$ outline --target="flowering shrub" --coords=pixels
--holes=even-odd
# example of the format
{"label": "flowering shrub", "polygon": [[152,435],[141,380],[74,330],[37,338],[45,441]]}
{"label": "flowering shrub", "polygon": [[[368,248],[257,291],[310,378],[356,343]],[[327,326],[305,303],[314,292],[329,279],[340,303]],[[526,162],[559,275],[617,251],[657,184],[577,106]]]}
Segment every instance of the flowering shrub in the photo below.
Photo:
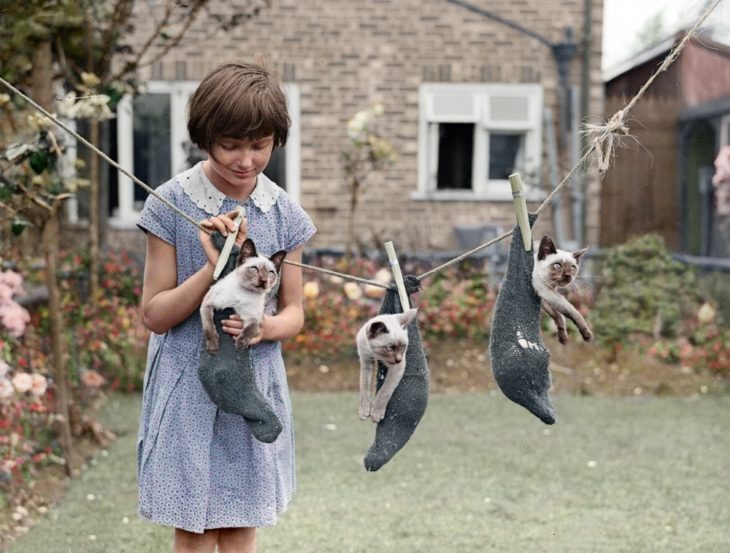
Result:
{"label": "flowering shrub", "polygon": [[687,335],[675,340],[659,340],[652,343],[647,350],[648,354],[669,363],[678,363],[699,370],[708,370],[724,376],[730,376],[730,330],[717,324],[714,309],[707,302],[699,310],[696,317],[686,321]]}
{"label": "flowering shrub", "polygon": [[0,369],[0,490],[9,489],[37,464],[41,463],[53,454],[51,425],[52,417],[50,406],[53,402],[47,377],[44,373],[45,363],[31,365],[29,357],[16,357],[21,337],[25,334],[30,318],[29,314],[13,300],[13,296],[23,292],[23,279],[18,273],[7,271],[0,275]]}
{"label": "flowering shrub", "polygon": [[22,278],[18,273],[11,271],[0,272],[0,326],[4,327],[12,336],[19,337],[24,333],[26,326],[30,320],[30,315],[25,309],[13,300],[13,296],[23,294]]}
{"label": "flowering shrub", "polygon": [[[63,276],[60,286],[69,357],[68,367],[75,402],[82,408],[100,388],[122,389],[126,391],[139,390],[142,384],[148,334],[142,323],[138,307],[141,295],[141,272],[136,262],[123,252],[109,252],[102,261],[100,280],[105,294],[94,304],[87,302],[87,296],[89,258],[84,251],[65,252],[60,260],[59,271]],[[29,314],[13,300],[13,295],[23,294],[23,280],[19,273],[7,271],[0,274],[0,489],[6,489],[18,482],[38,464],[50,460],[61,461],[60,452],[52,430],[54,397],[48,354],[50,350],[48,306],[42,305]],[[42,276],[32,261],[24,260],[30,282],[43,283]]]}
{"label": "flowering shrub", "polygon": [[[87,381],[100,384],[89,388],[101,387],[100,378],[112,388],[133,391],[141,388],[149,333],[143,324],[139,310],[142,277],[140,267],[126,252],[112,251],[106,253],[101,261],[100,281],[103,294],[96,303],[86,302],[86,290],[90,260],[85,250],[64,252],[59,266],[66,277],[61,284],[63,309],[68,335],[68,343],[71,360],[69,368],[72,378],[80,379],[86,374],[98,373],[98,378],[86,375]],[[41,336],[46,340],[48,333],[48,315],[46,306],[41,306],[34,315]]]}
{"label": "flowering shrub", "polygon": [[[322,356],[353,355],[356,349],[355,336],[359,328],[370,318],[377,315],[384,292],[383,288],[358,283],[337,277],[306,271],[305,275],[304,294],[305,325],[301,333],[293,340],[286,342],[284,346],[286,350],[303,356]],[[460,267],[447,269],[424,282],[422,291],[412,296],[414,306],[419,308],[418,318],[420,331],[425,342],[434,341],[448,337],[487,337],[488,323],[495,299],[495,292],[488,287],[484,273],[467,262]],[[346,273],[386,284],[390,282],[390,271],[369,260],[358,259],[351,262]],[[312,263],[317,266],[341,271],[344,263],[337,263],[331,258],[323,257]]]}

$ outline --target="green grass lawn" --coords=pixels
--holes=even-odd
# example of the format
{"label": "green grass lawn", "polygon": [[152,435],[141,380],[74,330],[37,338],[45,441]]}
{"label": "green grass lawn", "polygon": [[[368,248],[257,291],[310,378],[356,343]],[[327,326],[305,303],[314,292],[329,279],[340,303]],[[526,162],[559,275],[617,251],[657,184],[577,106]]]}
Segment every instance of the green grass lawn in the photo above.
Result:
{"label": "green grass lawn", "polygon": [[[361,458],[372,440],[373,426],[358,420],[356,394],[297,394],[294,399],[298,455],[298,489],[294,500],[277,526],[259,532],[259,552],[379,552],[607,552],[730,552],[730,396],[690,398],[644,398],[556,397],[559,422],[550,428],[500,395],[433,395],[426,416],[409,444],[378,473],[366,473]],[[121,438],[72,485],[63,502],[9,550],[13,553],[171,552],[171,530],[143,521],[136,516],[135,439],[139,397],[114,397],[104,414],[104,420]]]}

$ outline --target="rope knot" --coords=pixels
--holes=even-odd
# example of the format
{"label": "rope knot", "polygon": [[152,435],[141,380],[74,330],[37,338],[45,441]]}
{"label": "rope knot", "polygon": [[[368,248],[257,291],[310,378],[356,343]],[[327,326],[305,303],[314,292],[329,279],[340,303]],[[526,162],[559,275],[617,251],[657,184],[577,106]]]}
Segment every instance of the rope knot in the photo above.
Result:
{"label": "rope knot", "polygon": [[596,153],[597,159],[597,170],[604,174],[609,168],[614,155],[614,148],[621,145],[623,138],[630,135],[629,130],[625,123],[626,108],[618,111],[604,124],[585,124],[583,132],[590,140]]}

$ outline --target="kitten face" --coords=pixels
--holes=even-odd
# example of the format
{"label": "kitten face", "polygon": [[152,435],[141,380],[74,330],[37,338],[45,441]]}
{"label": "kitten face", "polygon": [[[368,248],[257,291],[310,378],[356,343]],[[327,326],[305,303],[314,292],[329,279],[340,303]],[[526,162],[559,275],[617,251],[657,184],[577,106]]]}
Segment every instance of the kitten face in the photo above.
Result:
{"label": "kitten face", "polygon": [[238,264],[235,270],[237,279],[242,287],[253,292],[265,294],[270,291],[275,285],[278,279],[278,275],[281,265],[286,254],[283,250],[277,252],[269,258],[257,254],[253,240],[248,239],[242,244],[237,261]]}
{"label": "kitten face", "polygon": [[587,252],[588,248],[572,252],[557,249],[554,244],[550,236],[546,235],[542,238],[536,254],[536,260],[534,272],[546,286],[552,289],[566,287],[573,283],[577,276],[579,271],[579,262],[581,257]]}
{"label": "kitten face", "polygon": [[368,328],[367,334],[371,350],[377,359],[387,364],[394,364],[399,363],[402,359],[408,344],[407,334],[403,332],[391,332],[385,322],[379,321],[375,321]]}
{"label": "kitten face", "polygon": [[376,359],[391,365],[399,363],[403,360],[408,344],[408,336],[406,328],[416,315],[418,309],[411,309],[405,313],[380,316],[367,327],[367,338],[372,352]]}

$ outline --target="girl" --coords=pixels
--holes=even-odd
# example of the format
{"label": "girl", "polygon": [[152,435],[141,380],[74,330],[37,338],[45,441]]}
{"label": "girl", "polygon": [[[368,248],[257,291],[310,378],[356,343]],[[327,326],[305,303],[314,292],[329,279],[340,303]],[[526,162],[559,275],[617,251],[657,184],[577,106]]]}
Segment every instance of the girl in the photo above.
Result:
{"label": "girl", "polygon": [[[150,342],[137,449],[140,516],[175,528],[174,553],[193,552],[249,553],[255,551],[255,528],[275,524],[278,513],[286,508],[295,486],[293,433],[290,402],[280,341],[297,335],[303,324],[301,269],[287,263],[282,266],[280,284],[267,300],[261,333],[253,340],[251,351],[259,388],[271,403],[284,428],[276,441],[268,445],[254,439],[242,417],[220,412],[207,396],[197,376],[202,343],[202,331],[198,308],[210,285],[218,253],[208,237],[153,196],[148,197],[137,225],[148,234],[142,305],[144,322],[153,333]],[[209,158],[163,184],[156,191],[210,229],[226,234],[233,229],[234,208],[244,205],[247,224],[242,225],[235,240],[239,246],[248,235],[265,256],[284,248],[288,259],[300,262],[303,245],[316,231],[309,217],[287,194],[262,173],[274,149],[285,145],[290,120],[280,83],[262,66],[233,63],[222,65],[204,79],[190,100],[188,129],[192,142],[207,153]],[[236,337],[243,325],[236,317],[224,321],[224,331]]]}

